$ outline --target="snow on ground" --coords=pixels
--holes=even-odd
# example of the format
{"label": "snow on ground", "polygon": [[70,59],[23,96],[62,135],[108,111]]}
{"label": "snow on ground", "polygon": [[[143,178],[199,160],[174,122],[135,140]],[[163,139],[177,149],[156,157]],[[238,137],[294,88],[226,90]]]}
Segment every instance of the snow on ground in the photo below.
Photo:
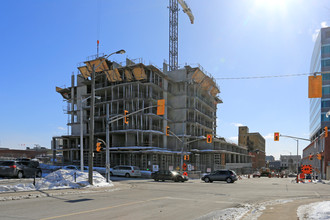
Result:
{"label": "snow on ground", "polygon": [[292,202],[292,200],[284,200],[280,199],[282,200],[275,200],[254,204],[247,204],[239,205],[238,207],[234,208],[229,208],[222,210],[212,212],[206,215],[202,216],[195,220],[209,220],[207,219],[218,220],[257,220],[262,214],[263,210],[265,210],[267,206],[280,204],[284,204],[290,202]]}
{"label": "snow on ground", "polygon": [[19,184],[15,185],[0,185],[0,193],[3,192],[29,191],[36,190],[61,189],[70,188],[77,188],[100,187],[109,187],[114,185],[111,182],[107,183],[105,178],[102,175],[95,171],[93,173],[93,185],[90,185],[88,181],[88,173],[79,171],[71,170],[65,170],[61,169],[56,171],[49,174],[43,178],[39,179],[36,179],[35,187],[32,183]]}
{"label": "snow on ground", "polygon": [[297,210],[297,215],[299,219],[304,220],[321,220],[330,219],[330,201],[324,201],[322,202],[310,203],[310,204],[299,206]]}

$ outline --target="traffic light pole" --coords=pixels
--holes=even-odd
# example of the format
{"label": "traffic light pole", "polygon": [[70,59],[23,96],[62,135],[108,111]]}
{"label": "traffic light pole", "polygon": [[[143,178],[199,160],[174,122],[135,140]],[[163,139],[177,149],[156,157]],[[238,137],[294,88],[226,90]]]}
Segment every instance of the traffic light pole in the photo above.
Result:
{"label": "traffic light pole", "polygon": [[181,152],[180,167],[180,172],[182,172],[183,162],[183,153],[184,149],[186,146],[187,145],[190,143],[195,142],[197,141],[206,139],[207,138],[203,138],[194,140],[187,142],[185,140],[184,135],[182,139],[181,139],[175,134],[171,131],[169,130],[170,133],[179,140],[182,144]]}
{"label": "traffic light pole", "polygon": [[299,140],[310,141],[309,139],[302,138],[291,136],[285,135],[281,135],[281,134],[278,136],[285,137],[295,139],[297,142],[297,174],[296,181],[298,184],[298,176],[299,170],[298,157],[299,153],[298,155],[299,147]]}

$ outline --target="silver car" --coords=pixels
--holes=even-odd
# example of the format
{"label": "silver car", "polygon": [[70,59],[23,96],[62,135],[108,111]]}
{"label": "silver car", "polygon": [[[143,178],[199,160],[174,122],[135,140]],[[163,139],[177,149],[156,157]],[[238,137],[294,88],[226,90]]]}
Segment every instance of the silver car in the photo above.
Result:
{"label": "silver car", "polygon": [[141,175],[141,173],[139,167],[135,166],[119,165],[120,166],[116,166],[110,170],[110,175],[118,176],[133,177],[140,177]]}

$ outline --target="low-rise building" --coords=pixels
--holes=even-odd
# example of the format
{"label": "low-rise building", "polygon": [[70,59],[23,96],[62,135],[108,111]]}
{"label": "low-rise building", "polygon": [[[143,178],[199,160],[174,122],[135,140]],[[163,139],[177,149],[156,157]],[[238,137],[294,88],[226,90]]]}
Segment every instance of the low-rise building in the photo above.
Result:
{"label": "low-rise building", "polygon": [[284,170],[289,170],[289,172],[297,173],[297,168],[299,169],[300,164],[301,166],[301,155],[280,155],[281,169]]}

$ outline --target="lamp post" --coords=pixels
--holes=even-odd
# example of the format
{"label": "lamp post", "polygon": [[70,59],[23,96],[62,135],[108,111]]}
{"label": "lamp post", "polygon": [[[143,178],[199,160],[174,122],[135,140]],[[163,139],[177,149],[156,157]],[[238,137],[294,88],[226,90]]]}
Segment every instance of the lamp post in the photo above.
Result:
{"label": "lamp post", "polygon": [[[84,156],[83,151],[83,106],[82,108],[83,102],[87,101],[90,97],[88,97],[84,99],[83,100],[81,96],[80,105],[80,165],[82,173],[84,170],[84,159],[83,154]],[[98,99],[102,98],[99,96],[94,97]]]}
{"label": "lamp post", "polygon": [[[104,59],[95,67],[94,63],[92,67],[91,80],[91,97],[90,116],[90,128],[89,147],[89,158],[88,162],[89,168],[89,172],[88,179],[90,184],[93,185],[93,155],[94,135],[94,121],[95,101],[95,70],[109,57],[114,54],[123,54],[127,51],[123,50],[119,50],[119,51],[114,52],[104,57],[106,59]],[[107,157],[110,155],[106,155]]]}

